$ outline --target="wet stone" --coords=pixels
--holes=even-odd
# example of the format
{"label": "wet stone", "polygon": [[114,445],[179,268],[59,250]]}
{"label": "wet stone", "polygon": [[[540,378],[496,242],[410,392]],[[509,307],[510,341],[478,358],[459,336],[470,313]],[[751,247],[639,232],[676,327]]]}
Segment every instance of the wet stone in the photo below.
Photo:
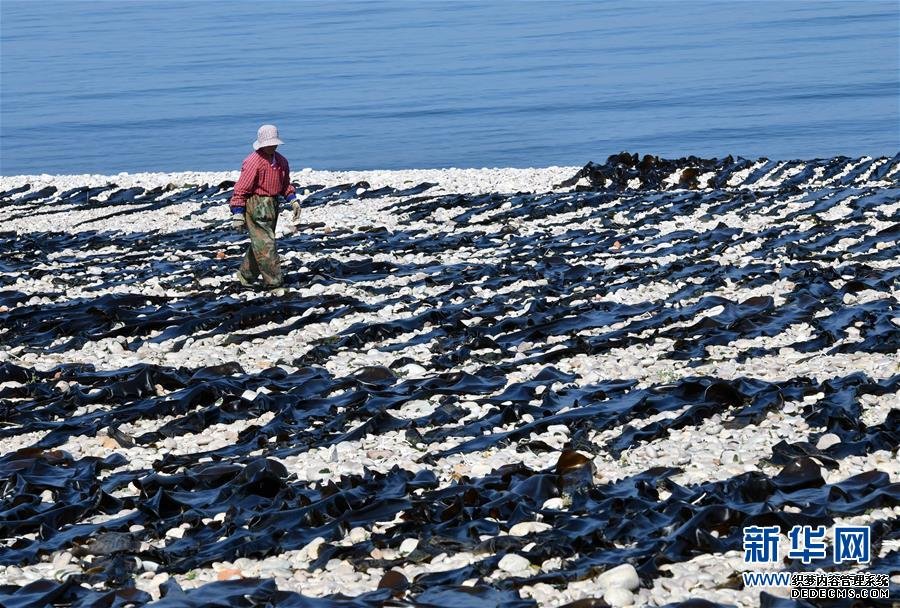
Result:
{"label": "wet stone", "polygon": [[512,553],[508,553],[502,557],[498,565],[499,568],[503,571],[510,574],[518,574],[527,571],[531,565],[528,559],[520,555]]}

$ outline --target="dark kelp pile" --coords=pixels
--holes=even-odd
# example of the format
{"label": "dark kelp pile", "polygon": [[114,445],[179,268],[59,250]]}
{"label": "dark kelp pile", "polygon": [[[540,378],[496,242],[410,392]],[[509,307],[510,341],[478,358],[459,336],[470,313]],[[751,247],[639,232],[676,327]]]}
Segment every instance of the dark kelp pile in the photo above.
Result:
{"label": "dark kelp pile", "polygon": [[[262,558],[301,548],[317,537],[325,539],[309,569],[323,568],[332,558],[387,572],[378,589],[355,597],[311,598],[277,588],[273,579],[232,579],[185,590],[170,578],[154,606],[533,606],[517,589],[540,582],[561,588],[622,563],[633,564],[645,585],[664,574],[660,566],[740,548],[744,525],[832,525],[835,519],[900,505],[900,485],[876,469],[828,484],[820,468],[837,469],[842,459],[888,449],[896,457],[900,438],[900,408],[878,424],[863,423],[861,398],[900,394],[900,375],[836,374],[826,380],[798,376],[782,381],[697,374],[646,387],[628,376],[581,384],[559,361],[667,339],[674,343],[664,356],[697,368],[709,362],[709,348],[778,335],[800,322],[810,326],[810,337],[785,346],[811,356],[900,352],[898,240],[900,236],[900,158],[762,162],[743,159],[661,159],[624,153],[588,166],[561,185],[566,192],[428,196],[431,185],[373,190],[364,182],[329,187],[306,185],[308,207],[393,196],[389,211],[406,219],[407,230],[334,228],[328,235],[301,230],[279,242],[284,249],[318,253],[313,264],[285,263],[289,285],[365,285],[372,299],[328,293],[300,298],[292,292],[245,301],[236,285],[209,288],[200,281],[217,274],[216,251],[241,249],[241,236],[191,227],[175,231],[0,233],[0,344],[5,352],[64,353],[93,341],[122,335],[127,351],[165,342],[176,352],[194,338],[222,335],[228,344],[282,336],[306,326],[398,304],[409,313],[393,320],[357,323],[264,371],[249,374],[237,362],[189,369],[145,364],[110,371],[72,362],[44,371],[9,360],[0,364],[0,440],[35,433],[31,446],[0,455],[0,564],[27,566],[63,549],[82,559],[83,572],[64,579],[0,585],[0,604],[9,608],[47,606],[110,607],[146,605],[152,597],[133,586],[146,560],[173,574],[243,557]],[[750,471],[718,481],[684,485],[672,479],[680,470],[662,456],[658,466],[613,482],[596,482],[588,454],[614,455],[720,414],[733,429],[751,425],[790,402],[803,402],[802,416],[815,431],[807,441],[775,444],[768,459],[780,472]],[[51,214],[61,209],[102,209],[104,219],[191,202],[193,217],[228,199],[233,182],[157,189],[19,187],[0,194],[13,215]],[[403,432],[411,446],[461,438],[454,448],[420,455],[421,470],[366,471],[321,482],[299,480],[278,459],[392,430]],[[105,433],[123,447],[150,446],[222,423],[253,421],[268,413],[268,423],[249,425],[229,446],[179,455],[165,453],[148,469],[130,468],[123,454],[76,458],[59,448],[71,437]],[[520,452],[556,449],[531,437],[553,425],[567,426],[569,439],[553,466],[535,470],[519,462],[443,484],[431,468],[448,456],[515,444]],[[420,343],[431,345],[428,362],[397,355],[391,364],[336,376],[323,367],[336,354],[373,345],[390,354]],[[480,557],[467,566],[407,578],[390,568],[465,551]],[[622,304],[609,294],[665,280],[684,284],[665,299]],[[494,580],[500,559],[513,551],[536,565],[560,557],[560,568]],[[438,254],[459,249],[503,253],[456,264],[402,262],[403,254]],[[734,300],[714,293],[725,285],[750,290],[780,281],[793,286],[779,295]],[[872,524],[873,555],[889,540],[900,540],[900,520],[892,517]],[[155,278],[187,295],[149,296],[115,288]],[[442,288],[438,295],[403,294],[377,283],[389,277],[411,277],[411,284]],[[411,420],[390,414],[406,402],[436,398],[441,406]],[[849,606],[852,602],[792,601],[761,594],[763,607]],[[16,289],[18,277],[49,277],[57,292],[35,293]],[[900,572],[900,551],[875,558],[867,570],[892,574]],[[134,436],[119,429],[129,422],[174,417],[154,431]],[[454,208],[447,230],[427,233],[415,223]],[[377,558],[374,549],[398,548],[409,537],[420,541],[412,553],[396,559]],[[715,220],[730,215],[765,218],[756,232]],[[512,525],[538,519],[551,527],[525,536],[507,535]],[[777,354],[782,345],[745,347],[736,362]],[[750,261],[725,264],[717,256],[743,244]],[[845,569],[827,560],[809,565],[789,560],[787,570]],[[542,371],[527,381],[508,380],[521,365],[541,365]],[[356,526],[372,533],[362,542],[338,544]],[[662,228],[685,217],[699,217],[706,227]],[[412,362],[429,368],[424,377],[405,377],[401,369]],[[620,429],[606,445],[591,441],[593,432]],[[63,298],[72,285],[85,286],[94,297]],[[885,296],[853,304],[850,296],[870,289]],[[479,403],[482,414],[468,417],[460,396]],[[841,441],[820,450],[816,439],[834,433]],[[640,421],[664,411],[678,414],[646,425]],[[543,507],[553,497],[565,497],[562,510]],[[523,221],[542,223],[542,231],[520,231]],[[172,254],[185,249],[198,254],[187,263]],[[184,535],[167,539],[166,531],[185,524]],[[372,532],[375,522],[392,522],[384,531]],[[701,599],[680,606],[718,606]],[[604,606],[599,598],[571,606]],[[62,264],[68,277],[53,276]],[[616,264],[603,262],[615,250]]]}

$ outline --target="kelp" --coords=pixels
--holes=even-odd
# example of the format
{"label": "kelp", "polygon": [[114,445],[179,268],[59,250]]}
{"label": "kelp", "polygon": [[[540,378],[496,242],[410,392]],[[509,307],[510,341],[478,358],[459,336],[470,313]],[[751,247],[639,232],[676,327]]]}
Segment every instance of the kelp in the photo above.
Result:
{"label": "kelp", "polygon": [[[896,408],[875,425],[863,422],[861,400],[900,393],[900,375],[832,374],[824,380],[798,376],[782,381],[700,375],[641,385],[627,374],[586,383],[556,365],[567,358],[671,341],[664,357],[696,367],[710,364],[712,347],[777,336],[802,323],[809,335],[786,345],[740,347],[736,362],[777,355],[780,347],[815,356],[897,352],[900,341],[895,293],[900,273],[893,261],[900,232],[892,225],[874,230],[871,221],[895,222],[900,158],[793,161],[640,157],[624,153],[584,168],[555,193],[428,194],[433,185],[373,189],[365,181],[330,187],[296,184],[309,206],[391,197],[384,208],[403,217],[397,226],[323,232],[302,222],[278,246],[315,255],[313,262],[285,261],[289,285],[354,285],[381,300],[337,295],[266,295],[247,302],[237,285],[204,286],[201,280],[222,275],[220,252],[237,255],[242,237],[205,228],[142,232],[0,233],[0,346],[21,353],[62,353],[110,337],[132,352],[151,342],[176,352],[192,340],[217,336],[232,345],[286,334],[391,305],[403,318],[359,321],[261,372],[248,373],[235,362],[191,369],[142,364],[110,370],[68,363],[44,371],[11,362],[0,363],[0,438],[39,433],[31,446],[0,456],[0,564],[31,565],[58,551],[70,551],[83,569],[64,580],[0,586],[2,606],[142,606],[152,598],[130,585],[146,559],[172,575],[243,557],[258,559],[301,548],[317,537],[325,538],[311,569],[342,558],[359,570],[384,569],[378,589],[353,597],[310,598],[276,588],[273,580],[246,579],[210,583],[185,591],[171,578],[154,606],[534,606],[517,590],[540,582],[561,587],[626,562],[635,566],[644,585],[663,575],[661,565],[739,549],[744,525],[832,525],[834,520],[900,504],[900,486],[876,469],[826,484],[820,467],[835,468],[847,457],[898,449],[900,421]],[[712,482],[681,485],[673,480],[681,470],[665,457],[645,471],[612,482],[596,479],[592,457],[621,453],[715,417],[734,430],[753,425],[792,402],[813,431],[806,441],[775,443],[768,459],[780,472],[750,471]],[[233,183],[154,188],[16,188],[0,194],[20,214],[110,208],[104,218],[186,204],[197,214],[228,199]],[[421,454],[416,472],[397,466],[309,482],[296,478],[280,459],[387,432],[400,432],[413,447],[457,439],[446,449]],[[123,447],[152,446],[221,424],[256,420],[267,413],[269,422],[247,426],[230,445],[175,455],[164,450],[148,469],[131,468],[124,454],[76,458],[60,449],[71,437],[104,434]],[[514,445],[519,452],[558,450],[533,436],[556,424],[568,428],[567,440],[552,466],[534,470],[519,461],[441,484],[434,470],[445,457]],[[397,355],[387,366],[367,366],[336,377],[323,366],[339,352],[372,348],[394,354],[416,345],[428,345],[425,361]],[[476,556],[468,566],[406,578],[391,568],[462,552]],[[489,580],[509,551],[537,565],[559,557],[558,569]],[[900,534],[897,517],[872,524],[873,554]],[[653,283],[673,286],[660,298],[620,303],[617,294]],[[434,410],[407,420],[391,413],[417,399],[437,402]],[[14,280],[21,276],[48,279],[58,290],[25,294]],[[412,554],[394,559],[375,557],[374,549],[397,549],[407,537],[419,540]],[[845,604],[786,600],[761,593],[760,604],[774,608]],[[721,219],[730,214],[770,217],[758,230],[737,227]],[[778,281],[790,284],[777,294],[738,298],[719,293],[764,288]],[[351,528],[391,524],[352,546],[341,543]],[[893,550],[868,565],[873,572],[896,573],[899,553]],[[538,519],[551,528],[520,537],[507,534],[513,525]],[[126,433],[126,423],[172,418],[149,433]],[[394,276],[433,291],[401,293],[389,283]],[[747,246],[741,265],[718,260],[721,253]],[[150,281],[161,286],[152,296],[120,288]],[[841,568],[826,560],[807,565],[791,561],[789,569]],[[541,368],[527,380],[509,381],[524,364]],[[822,449],[815,446],[823,433],[836,434],[841,442]],[[446,229],[428,233],[419,222],[435,222],[446,217]],[[466,251],[463,262],[442,264],[443,253]],[[429,369],[423,377],[405,377],[409,362]],[[481,413],[467,419],[463,400],[477,402]],[[590,440],[596,431],[617,430],[604,444]],[[720,606],[697,598],[671,606]],[[665,412],[678,414],[648,424],[643,419]],[[550,498],[563,499],[564,509],[544,508]],[[182,537],[166,537],[166,531],[186,524]],[[700,222],[663,230],[689,216]],[[84,289],[78,299],[65,296],[73,285]],[[866,290],[883,296],[855,301]],[[569,606],[604,605],[598,598]]]}

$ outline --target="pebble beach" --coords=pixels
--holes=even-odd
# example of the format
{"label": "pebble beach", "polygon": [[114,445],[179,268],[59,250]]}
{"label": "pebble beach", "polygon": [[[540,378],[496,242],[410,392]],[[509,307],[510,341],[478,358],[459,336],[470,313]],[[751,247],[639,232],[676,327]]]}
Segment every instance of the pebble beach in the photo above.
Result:
{"label": "pebble beach", "polygon": [[[337,172],[294,170],[300,209],[282,208],[277,233],[286,286],[278,291],[242,289],[233,278],[248,239],[229,228],[228,198],[239,172],[0,176],[4,215],[0,269],[0,528],[0,605],[315,606],[757,606],[788,594],[788,588],[745,587],[741,532],[746,525],[780,525],[783,550],[791,523],[869,525],[873,536],[870,571],[889,574],[893,599],[900,589],[900,230],[900,156],[776,161],[765,159],[642,159],[623,154],[589,166]],[[769,570],[854,570],[851,566],[786,560]]]}

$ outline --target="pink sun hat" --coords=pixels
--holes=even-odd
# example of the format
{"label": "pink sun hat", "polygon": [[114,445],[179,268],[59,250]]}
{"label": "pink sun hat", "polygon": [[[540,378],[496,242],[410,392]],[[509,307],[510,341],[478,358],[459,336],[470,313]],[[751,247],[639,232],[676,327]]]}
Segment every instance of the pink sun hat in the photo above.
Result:
{"label": "pink sun hat", "polygon": [[262,126],[258,129],[257,138],[253,143],[253,149],[256,150],[260,148],[269,146],[280,145],[284,143],[279,137],[277,127],[274,125],[267,124]]}

